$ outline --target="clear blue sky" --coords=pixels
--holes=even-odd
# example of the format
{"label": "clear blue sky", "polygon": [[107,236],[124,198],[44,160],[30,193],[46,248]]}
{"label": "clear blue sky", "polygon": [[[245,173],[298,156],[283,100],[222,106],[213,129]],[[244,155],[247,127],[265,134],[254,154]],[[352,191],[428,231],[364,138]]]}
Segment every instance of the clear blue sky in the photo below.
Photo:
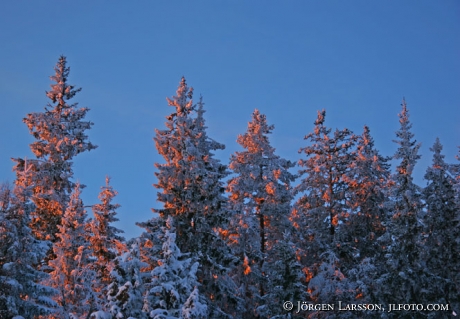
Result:
{"label": "clear blue sky", "polygon": [[29,112],[41,112],[48,101],[45,95],[59,55],[66,54],[71,71],[69,82],[84,89],[73,99],[91,110],[86,118],[96,124],[89,133],[90,140],[100,148],[75,157],[75,177],[88,186],[82,193],[87,205],[96,203],[97,195],[106,175],[112,176],[112,184],[118,192],[120,226],[128,238],[139,234],[141,230],[134,223],[152,218],[150,208],[157,206],[153,163],[162,161],[153,144],[154,128],[163,128],[166,115],[172,111],[164,97],[173,96],[182,75],[195,90],[195,98],[203,94],[209,136],[225,144],[227,148],[216,155],[226,164],[232,152],[239,150],[236,140],[237,135],[245,132],[252,111],[257,107],[276,128],[271,140],[279,155],[294,160],[299,158],[297,150],[307,144],[302,138],[312,130],[317,110],[327,109],[326,124],[331,127],[348,128],[359,134],[365,124],[369,125],[377,146],[383,155],[393,155],[397,147],[392,141],[399,126],[397,115],[404,95],[407,101],[416,139],[422,143],[422,158],[416,168],[416,181],[423,186],[422,177],[431,160],[430,148],[438,136],[443,144],[447,162],[454,162],[460,141],[460,1],[450,1],[255,1],[211,1],[4,1],[0,6],[0,181],[13,181],[11,157],[32,157],[27,145],[33,141],[21,119]]}

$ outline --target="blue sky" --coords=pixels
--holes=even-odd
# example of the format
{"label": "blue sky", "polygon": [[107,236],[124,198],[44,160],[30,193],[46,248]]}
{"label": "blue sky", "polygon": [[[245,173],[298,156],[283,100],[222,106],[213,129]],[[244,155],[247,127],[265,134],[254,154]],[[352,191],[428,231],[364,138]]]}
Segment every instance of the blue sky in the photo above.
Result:
{"label": "blue sky", "polygon": [[236,142],[237,135],[244,133],[253,110],[257,107],[275,127],[271,141],[280,156],[294,160],[299,158],[297,150],[307,144],[302,138],[312,130],[318,109],[327,109],[326,124],[334,128],[348,128],[360,135],[364,124],[369,126],[377,146],[383,155],[393,155],[397,146],[392,141],[399,126],[398,117],[402,97],[406,98],[416,139],[422,143],[422,158],[415,169],[416,181],[423,186],[422,175],[432,159],[429,149],[438,136],[443,144],[447,162],[454,162],[460,143],[460,1],[251,1],[233,0],[229,1],[89,1],[85,2],[49,1],[3,2],[0,7],[0,181],[13,181],[11,157],[32,157],[27,145],[33,141],[21,119],[28,113],[42,111],[47,102],[46,96],[54,66],[61,54],[66,55],[71,69],[69,82],[83,88],[73,101],[91,109],[86,118],[96,124],[89,132],[90,140],[100,148],[75,157],[75,177],[84,184],[83,197],[87,205],[96,203],[97,195],[106,175],[112,176],[112,184],[118,192],[120,226],[130,238],[142,231],[134,223],[152,218],[151,207],[157,207],[153,163],[163,161],[154,148],[154,128],[164,128],[165,116],[172,111],[164,98],[174,95],[182,75],[195,90],[195,100],[203,94],[209,136],[226,145],[226,149],[216,155],[226,164],[231,153],[240,149]]}

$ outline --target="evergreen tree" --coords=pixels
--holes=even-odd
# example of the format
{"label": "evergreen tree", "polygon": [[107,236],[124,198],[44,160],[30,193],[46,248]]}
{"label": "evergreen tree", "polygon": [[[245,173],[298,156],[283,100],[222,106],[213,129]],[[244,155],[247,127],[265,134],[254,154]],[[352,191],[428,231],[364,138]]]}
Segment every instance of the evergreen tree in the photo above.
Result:
{"label": "evergreen tree", "polygon": [[430,289],[430,294],[427,301],[431,303],[449,303],[452,308],[457,311],[460,310],[460,237],[459,212],[455,200],[455,189],[454,191],[455,179],[448,173],[449,167],[444,161],[444,155],[441,154],[442,146],[438,138],[430,150],[433,152],[433,161],[432,166],[427,169],[425,177],[428,183],[423,191],[423,195],[426,205],[425,225],[424,258],[426,265],[425,271],[429,279],[426,286]]}
{"label": "evergreen tree", "polygon": [[291,240],[291,235],[287,230],[283,235],[283,240],[278,241],[272,252],[273,256],[270,261],[270,270],[268,273],[268,290],[265,296],[262,297],[263,301],[263,306],[259,307],[258,311],[261,317],[277,319],[296,317],[293,313],[288,313],[280,307],[285,301],[291,301],[305,300],[307,288],[302,283],[303,277],[301,264],[298,261],[296,256],[295,245]]}
{"label": "evergreen tree", "polygon": [[[71,192],[74,186],[71,180],[73,174],[71,161],[77,154],[97,148],[87,141],[88,137],[84,132],[92,127],[92,123],[83,120],[89,110],[85,108],[77,108],[77,104],[68,104],[69,100],[73,98],[81,89],[77,89],[72,85],[68,84],[67,79],[70,71],[65,57],[61,56],[55,68],[55,75],[50,77],[55,83],[51,85],[51,90],[45,94],[51,100],[44,112],[28,114],[24,121],[32,136],[37,140],[29,145],[37,159],[28,161],[32,174],[29,186],[33,186],[31,197],[35,209],[31,212],[32,221],[31,226],[34,235],[39,239],[44,239],[55,241],[55,236]],[[18,181],[22,183],[20,174],[24,169],[24,160],[17,157],[15,169]]]}
{"label": "evergreen tree", "polygon": [[92,206],[94,217],[88,224],[88,240],[92,248],[93,256],[97,259],[92,263],[92,267],[96,273],[97,280],[93,286],[94,290],[102,297],[107,294],[107,288],[111,281],[110,273],[114,268],[115,258],[126,251],[123,237],[118,234],[124,233],[111,224],[117,221],[116,212],[120,205],[111,203],[113,199],[118,193],[109,185],[110,179],[106,176],[106,185],[102,187],[99,196],[101,203]]}
{"label": "evergreen tree", "polygon": [[197,278],[197,274],[199,263],[192,258],[187,257],[190,254],[183,254],[175,242],[176,237],[174,232],[173,221],[172,217],[169,217],[163,230],[162,239],[164,243],[159,261],[159,266],[152,270],[151,275],[151,281],[147,285],[148,291],[145,298],[144,309],[152,319],[165,319],[182,318],[182,314],[189,318],[207,318],[207,307],[204,302],[200,297],[197,289],[198,283]]}
{"label": "evergreen tree", "polygon": [[[290,183],[294,180],[294,176],[288,171],[295,164],[276,155],[275,150],[270,144],[268,136],[275,127],[267,123],[266,116],[255,110],[252,115],[252,119],[245,134],[238,137],[237,142],[246,150],[232,154],[230,167],[237,175],[229,180],[228,187],[232,205],[235,212],[233,218],[234,232],[238,234],[238,239],[233,243],[234,249],[240,258],[240,268],[237,272],[239,286],[245,302],[246,316],[254,316],[253,312],[261,314],[265,317],[271,316],[284,312],[279,306],[277,311],[269,306],[275,297],[279,279],[276,274],[277,264],[280,259],[280,254],[287,254],[289,250],[287,246],[289,241],[284,235],[289,234],[292,226],[289,220],[290,206],[292,195]],[[301,296],[300,286],[299,290],[293,295]],[[301,270],[294,266],[293,271]],[[279,250],[279,246],[286,249]],[[294,255],[290,256],[295,258],[295,253],[291,251]]]}
{"label": "evergreen tree", "polygon": [[345,178],[348,185],[347,203],[350,208],[350,214],[344,230],[344,234],[342,242],[346,242],[350,250],[347,258],[359,263],[362,259],[376,257],[377,252],[381,249],[377,239],[384,234],[387,214],[385,204],[387,204],[388,190],[390,184],[390,166],[388,163],[388,158],[381,156],[374,146],[373,138],[371,137],[369,128],[366,125],[362,135],[358,137],[358,141],[356,149],[352,155],[353,159],[350,163],[350,168]]}
{"label": "evergreen tree", "polygon": [[378,295],[379,290],[375,280],[379,277],[378,270],[385,268],[385,245],[381,243],[386,237],[386,228],[388,224],[389,189],[391,186],[389,158],[382,157],[375,147],[369,129],[366,125],[362,135],[358,137],[357,146],[352,155],[353,159],[349,164],[349,170],[345,177],[348,189],[347,202],[349,209],[349,216],[344,222],[340,236],[341,265],[346,277],[357,285],[356,297],[362,302],[376,303],[381,301]]}
{"label": "evergreen tree", "polygon": [[[315,123],[314,131],[305,136],[305,139],[310,141],[311,145],[300,149],[308,158],[299,160],[301,180],[295,191],[301,194],[295,205],[292,216],[298,234],[297,243],[301,249],[300,256],[310,293],[310,297],[316,302],[326,303],[335,301],[335,296],[319,291],[324,288],[333,289],[335,284],[338,291],[342,291],[342,276],[340,258],[344,253],[340,242],[343,231],[343,225],[347,222],[350,210],[346,196],[349,190],[347,178],[351,169],[350,164],[354,157],[351,151],[357,138],[347,129],[337,130],[331,135],[331,129],[324,126],[326,111],[319,112]],[[329,281],[326,286],[318,285],[321,278]],[[333,268],[336,275],[331,277],[329,271]],[[352,298],[353,294],[348,294]]]}
{"label": "evergreen tree", "polygon": [[[394,203],[393,214],[389,227],[391,238],[388,249],[387,272],[381,281],[382,299],[389,303],[420,303],[423,293],[421,287],[422,275],[420,260],[420,246],[421,224],[419,219],[422,208],[421,197],[419,187],[413,183],[412,173],[415,165],[420,156],[418,152],[421,144],[417,143],[411,130],[412,125],[409,120],[409,114],[405,100],[403,100],[401,113],[399,115],[400,129],[395,133],[398,139],[393,141],[399,145],[393,159],[399,160],[396,173],[393,177],[394,183],[392,198]],[[407,316],[412,317],[415,313],[408,313]],[[398,318],[403,316],[403,314],[397,314]]]}
{"label": "evergreen tree", "polygon": [[15,316],[22,316],[26,318],[50,314],[57,305],[50,297],[54,294],[54,290],[39,283],[48,276],[35,268],[45,255],[49,247],[49,242],[39,240],[34,237],[29,226],[30,220],[30,214],[34,207],[28,200],[32,191],[29,185],[32,173],[29,164],[25,161],[23,171],[17,174],[21,177],[16,183],[12,193],[6,185],[0,186],[0,318],[11,318]]}
{"label": "evergreen tree", "polygon": [[174,217],[177,237],[177,244],[181,251],[188,253],[197,258],[201,266],[197,275],[199,281],[202,285],[200,291],[208,301],[210,318],[225,318],[235,312],[238,301],[235,295],[234,286],[228,276],[228,272],[235,258],[221,237],[221,233],[228,223],[228,214],[226,208],[226,200],[223,195],[224,189],[222,179],[228,175],[226,166],[221,164],[214,156],[213,151],[223,149],[223,145],[216,142],[207,136],[203,115],[204,111],[202,99],[197,105],[192,102],[192,89],[187,86],[183,77],[175,96],[171,99],[167,99],[169,105],[174,107],[174,112],[168,116],[165,130],[156,130],[155,142],[157,150],[165,158],[166,164],[154,164],[158,170],[155,174],[159,182],[153,186],[163,191],[158,192],[158,201],[163,202],[163,209],[153,209],[165,221],[169,216]]}
{"label": "evergreen tree", "polygon": [[142,311],[143,306],[145,273],[141,273],[141,269],[147,265],[140,260],[139,239],[134,239],[129,250],[129,251],[118,257],[114,260],[114,267],[110,274],[111,281],[107,289],[107,303],[105,307],[112,317],[110,318],[127,318],[132,317],[138,319],[143,319],[147,318],[147,314]]}
{"label": "evergreen tree", "polygon": [[49,265],[52,270],[47,284],[59,291],[55,298],[56,302],[61,306],[61,310],[54,318],[59,318],[63,319],[68,318],[87,318],[92,312],[97,310],[97,296],[92,288],[92,284],[96,279],[95,272],[91,269],[92,257],[92,251],[89,243],[86,238],[85,230],[86,222],[86,215],[80,195],[80,186],[77,182],[74,191],[71,195],[69,204],[62,219],[62,224],[58,226],[59,231],[56,235],[58,240],[53,246],[53,251],[56,258],[50,261]]}

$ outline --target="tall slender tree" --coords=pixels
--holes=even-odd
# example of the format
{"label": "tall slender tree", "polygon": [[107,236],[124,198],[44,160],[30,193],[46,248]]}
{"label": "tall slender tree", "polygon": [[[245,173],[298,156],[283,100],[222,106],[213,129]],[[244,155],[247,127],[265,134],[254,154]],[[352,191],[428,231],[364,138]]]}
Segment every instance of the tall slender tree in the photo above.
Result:
{"label": "tall slender tree", "polygon": [[374,140],[370,134],[370,130],[366,125],[362,135],[358,137],[357,147],[352,156],[354,160],[349,163],[349,170],[344,179],[348,185],[347,203],[350,215],[345,225],[341,241],[345,244],[342,250],[346,254],[346,258],[350,265],[356,264],[366,258],[375,258],[380,250],[381,246],[378,240],[386,231],[387,215],[387,208],[389,191],[387,190],[391,187],[389,158],[383,157],[374,146]]}
{"label": "tall slender tree", "polygon": [[[275,273],[281,256],[291,252],[295,258],[294,250],[289,250],[288,243],[292,244],[285,234],[290,234],[292,226],[289,217],[292,194],[291,183],[296,178],[289,171],[295,164],[276,155],[275,150],[270,144],[268,136],[275,127],[267,123],[266,116],[262,114],[256,109],[253,113],[246,134],[238,136],[237,142],[245,149],[241,152],[237,152],[231,156],[230,167],[236,175],[227,183],[234,212],[232,224],[236,226],[234,231],[239,237],[233,244],[235,250],[240,257],[239,282],[240,289],[245,300],[246,315],[253,316],[258,313],[267,316],[277,315],[270,306],[274,299],[276,287],[279,283]],[[295,283],[285,281],[286,288],[294,288]],[[301,287],[294,294],[298,298],[301,294]],[[301,270],[294,267],[292,271]],[[280,251],[277,247],[285,247]],[[279,313],[283,310],[278,307]]]}
{"label": "tall slender tree", "polygon": [[96,280],[96,275],[91,266],[92,261],[91,257],[93,253],[85,233],[87,215],[80,197],[80,186],[77,182],[74,191],[71,195],[69,204],[62,219],[62,223],[58,227],[59,231],[56,235],[59,239],[53,246],[53,250],[56,257],[48,262],[51,270],[49,279],[45,282],[58,291],[55,299],[61,308],[59,313],[50,318],[86,318],[93,312],[97,310],[97,296],[92,287],[92,283]]}
{"label": "tall slender tree", "polygon": [[[400,129],[396,132],[397,140],[393,141],[399,146],[393,158],[399,161],[396,172],[393,178],[394,184],[391,197],[394,204],[392,211],[393,216],[389,225],[389,230],[391,237],[389,244],[387,257],[387,272],[381,285],[382,297],[390,303],[418,303],[423,294],[421,282],[421,266],[420,261],[421,229],[420,215],[422,211],[421,193],[419,188],[413,181],[412,175],[415,164],[420,158],[418,152],[421,145],[414,139],[414,135],[411,131],[412,125],[409,119],[409,113],[405,100],[403,99],[401,112],[399,115]],[[405,314],[410,317],[415,314]],[[397,314],[398,317],[403,314]]]}
{"label": "tall slender tree", "polygon": [[[318,114],[313,132],[305,136],[306,140],[310,141],[311,145],[300,149],[298,153],[305,153],[307,158],[299,160],[301,180],[295,191],[300,195],[293,210],[292,219],[297,228],[299,236],[297,240],[301,249],[300,255],[311,297],[315,302],[329,302],[333,299],[325,299],[329,294],[322,290],[337,285],[337,291],[343,291],[347,285],[344,281],[345,277],[341,271],[340,258],[341,249],[340,238],[343,227],[349,216],[350,207],[347,203],[346,196],[349,186],[347,182],[347,177],[353,157],[352,149],[356,142],[356,138],[349,129],[337,130],[333,133],[331,129],[325,126],[326,110],[321,110]],[[322,280],[328,280],[327,285]]]}
{"label": "tall slender tree", "polygon": [[429,279],[426,285],[430,292],[426,301],[432,303],[449,303],[454,310],[459,311],[460,309],[460,235],[460,214],[455,199],[455,189],[454,191],[455,179],[449,172],[449,167],[444,160],[444,155],[441,154],[442,146],[438,138],[430,150],[433,152],[433,160],[432,165],[428,168],[424,177],[427,182],[427,186],[423,189],[423,197],[426,204],[426,213],[424,221],[424,250],[425,269],[426,275]]}
{"label": "tall slender tree", "polygon": [[[46,92],[47,97],[51,100],[43,112],[29,114],[23,120],[29,129],[30,134],[37,140],[29,145],[37,159],[27,161],[33,173],[29,184],[32,188],[31,200],[34,204],[34,209],[31,213],[32,220],[31,227],[34,235],[39,239],[55,240],[59,225],[74,185],[71,180],[73,176],[72,160],[77,154],[97,148],[90,142],[85,132],[94,124],[83,120],[89,108],[77,108],[77,103],[69,104],[68,101],[74,97],[81,89],[77,89],[67,82],[70,70],[65,57],[61,55],[55,68],[55,75],[50,77],[53,82],[50,91]],[[15,170],[17,174],[17,182],[22,184],[20,172],[24,170],[24,159],[16,158]]]}
{"label": "tall slender tree", "polygon": [[106,185],[102,187],[99,196],[100,203],[92,206],[94,217],[88,224],[87,234],[87,238],[92,248],[93,255],[96,259],[92,264],[97,279],[93,286],[94,290],[104,299],[107,294],[107,288],[111,282],[110,273],[115,268],[115,258],[126,251],[125,239],[120,234],[124,232],[112,225],[118,220],[116,211],[121,205],[112,203],[113,198],[118,194],[110,184],[110,179],[106,176]]}
{"label": "tall slender tree", "polygon": [[[166,130],[156,130],[155,143],[158,151],[167,162],[163,164],[154,164],[158,170],[155,174],[158,180],[154,186],[161,191],[158,195],[158,201],[163,203],[163,208],[154,210],[164,222],[170,215],[175,221],[177,245],[182,252],[191,253],[193,257],[197,257],[201,267],[197,274],[198,279],[201,284],[200,292],[205,296],[208,303],[210,318],[225,318],[235,313],[238,300],[235,295],[233,283],[228,276],[228,272],[234,261],[234,257],[220,234],[228,222],[228,213],[226,209],[226,200],[224,196],[223,178],[228,175],[227,167],[214,158],[213,151],[223,149],[224,145],[216,142],[207,136],[206,129],[203,116],[204,112],[202,99],[195,105],[192,100],[193,90],[188,87],[183,77],[176,94],[172,99],[167,98],[168,104],[175,109],[167,118]],[[156,224],[152,221],[149,225]]]}

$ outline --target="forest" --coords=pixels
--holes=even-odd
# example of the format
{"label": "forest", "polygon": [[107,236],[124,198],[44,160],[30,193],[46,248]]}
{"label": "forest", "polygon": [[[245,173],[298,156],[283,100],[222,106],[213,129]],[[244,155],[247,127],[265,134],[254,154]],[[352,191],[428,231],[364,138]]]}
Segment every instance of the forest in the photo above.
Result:
{"label": "forest", "polygon": [[193,90],[182,77],[175,95],[166,99],[172,113],[166,117],[165,127],[155,129],[155,148],[165,161],[155,164],[157,199],[162,208],[154,208],[151,220],[136,222],[144,230],[139,237],[126,240],[121,229],[113,226],[117,220],[117,194],[108,177],[100,192],[98,204],[87,206],[80,197],[85,185],[76,182],[72,164],[78,154],[97,149],[87,134],[94,124],[84,119],[89,109],[79,107],[73,99],[80,89],[68,83],[70,68],[62,55],[56,64],[51,87],[46,93],[49,103],[42,111],[28,114],[23,120],[35,141],[29,145],[35,158],[14,158],[15,181],[10,185],[4,182],[0,187],[0,319],[136,319],[209,318],[218,319],[347,318],[451,318],[460,313],[460,162],[446,163],[439,138],[431,147],[432,163],[425,171],[423,188],[413,181],[413,171],[418,160],[420,144],[415,140],[406,100],[402,100],[398,130],[394,138],[398,151],[391,157],[385,157],[376,149],[369,126],[358,134],[346,129],[329,128],[326,123],[326,110],[319,110],[299,152],[303,156],[297,163],[280,157],[269,142],[274,127],[258,109],[254,110],[246,131],[236,138],[242,150],[232,153],[229,163],[222,163],[214,154],[226,146],[208,136],[203,98],[193,100]]}

